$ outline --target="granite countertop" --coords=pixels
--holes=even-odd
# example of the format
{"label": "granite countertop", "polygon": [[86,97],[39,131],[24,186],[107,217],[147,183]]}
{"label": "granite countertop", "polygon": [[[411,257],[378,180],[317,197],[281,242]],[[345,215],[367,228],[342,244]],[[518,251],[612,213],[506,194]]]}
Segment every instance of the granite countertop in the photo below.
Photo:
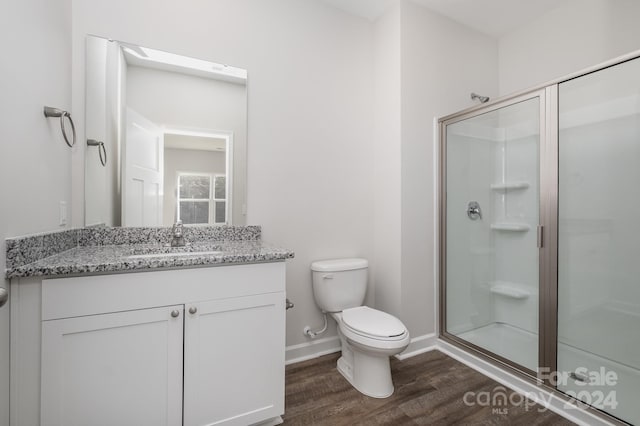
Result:
{"label": "granite countertop", "polygon": [[[137,240],[133,243],[119,241],[115,244],[110,240],[106,240],[109,244],[77,245],[47,256],[38,256],[30,262],[15,262],[7,265],[6,278],[38,276],[57,276],[91,274],[106,274],[110,273],[182,268],[264,262],[282,261],[294,257],[294,253],[290,250],[276,247],[262,241],[259,237],[259,228],[257,234],[258,238],[253,237],[230,240],[196,240],[183,247],[171,247],[166,243],[161,243]],[[15,244],[11,244],[11,249],[14,249]],[[47,251],[46,243],[43,252]],[[28,253],[22,256],[26,258]]]}

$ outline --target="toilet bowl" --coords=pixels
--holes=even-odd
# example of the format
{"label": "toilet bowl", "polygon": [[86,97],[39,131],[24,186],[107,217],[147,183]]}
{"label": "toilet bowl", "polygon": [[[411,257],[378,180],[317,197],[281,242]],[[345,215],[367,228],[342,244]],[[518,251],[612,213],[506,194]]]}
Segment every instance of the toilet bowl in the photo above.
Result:
{"label": "toilet bowl", "polygon": [[316,302],[323,311],[329,314],[337,322],[342,354],[337,363],[337,369],[353,387],[365,395],[377,398],[386,398],[393,394],[394,389],[392,380],[389,357],[404,351],[409,344],[410,338],[409,332],[401,321],[390,314],[362,305],[366,292],[368,262],[364,259],[336,259],[312,263],[313,285]]}
{"label": "toilet bowl", "polygon": [[404,325],[396,318],[383,312],[363,306],[348,309],[340,313],[332,313],[331,316],[336,320],[341,341],[342,356],[338,361],[337,370],[359,391],[368,396],[378,398],[385,398],[391,396],[394,391],[390,366],[390,357],[395,355],[405,350],[409,343],[410,339],[409,333]]}

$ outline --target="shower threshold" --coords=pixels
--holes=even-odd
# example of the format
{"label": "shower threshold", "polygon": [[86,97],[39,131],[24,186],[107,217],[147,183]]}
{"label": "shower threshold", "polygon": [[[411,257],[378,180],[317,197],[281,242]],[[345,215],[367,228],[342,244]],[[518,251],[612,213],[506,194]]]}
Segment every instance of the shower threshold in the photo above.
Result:
{"label": "shower threshold", "polygon": [[457,335],[461,339],[490,351],[525,367],[533,371],[537,371],[538,365],[538,334],[504,323],[494,322],[478,328],[467,331]]}
{"label": "shower threshold", "polygon": [[[558,345],[558,371],[565,373],[578,372],[582,369],[591,372],[615,372],[615,383],[604,385],[580,383],[572,379],[558,383],[558,390],[581,400],[594,407],[634,424],[640,424],[640,406],[637,402],[637,395],[640,388],[640,370],[613,360],[588,350],[570,345],[560,341]],[[457,337],[499,355],[533,371],[538,371],[538,334],[504,323],[495,322],[456,335]],[[607,400],[594,397],[600,394],[614,396],[615,406],[603,405]],[[626,347],[628,352],[635,350],[633,341],[629,341]],[[583,318],[582,325],[593,330],[593,324],[587,324]],[[605,341],[609,336],[604,335],[599,338]],[[601,323],[607,318],[598,318]],[[598,348],[600,353],[605,348]]]}

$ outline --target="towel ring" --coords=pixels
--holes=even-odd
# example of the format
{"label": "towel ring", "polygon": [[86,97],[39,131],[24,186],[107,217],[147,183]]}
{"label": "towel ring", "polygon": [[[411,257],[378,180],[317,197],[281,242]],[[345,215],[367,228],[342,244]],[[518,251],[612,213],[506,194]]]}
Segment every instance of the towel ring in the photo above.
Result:
{"label": "towel ring", "polygon": [[[64,139],[66,143],[69,147],[74,147],[76,140],[76,132],[75,127],[73,121],[69,112],[56,108],[44,106],[44,113],[45,117],[60,117],[60,121],[61,129]],[[65,124],[65,118],[67,118],[71,126],[72,133],[72,137],[70,142],[66,129]]]}
{"label": "towel ring", "polygon": [[103,142],[92,139],[88,139],[87,142],[87,146],[97,146],[98,148],[99,155],[100,161],[104,168],[105,166],[106,168],[107,160],[107,155],[106,148]]}

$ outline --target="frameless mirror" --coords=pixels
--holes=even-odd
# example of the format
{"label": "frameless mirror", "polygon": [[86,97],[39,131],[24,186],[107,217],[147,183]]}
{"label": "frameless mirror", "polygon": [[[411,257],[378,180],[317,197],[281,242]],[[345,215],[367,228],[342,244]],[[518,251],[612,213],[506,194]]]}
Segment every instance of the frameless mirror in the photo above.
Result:
{"label": "frameless mirror", "polygon": [[88,35],[86,42],[86,91],[85,226],[168,226],[180,220],[185,224],[244,225],[246,215],[247,99],[247,70]]}

